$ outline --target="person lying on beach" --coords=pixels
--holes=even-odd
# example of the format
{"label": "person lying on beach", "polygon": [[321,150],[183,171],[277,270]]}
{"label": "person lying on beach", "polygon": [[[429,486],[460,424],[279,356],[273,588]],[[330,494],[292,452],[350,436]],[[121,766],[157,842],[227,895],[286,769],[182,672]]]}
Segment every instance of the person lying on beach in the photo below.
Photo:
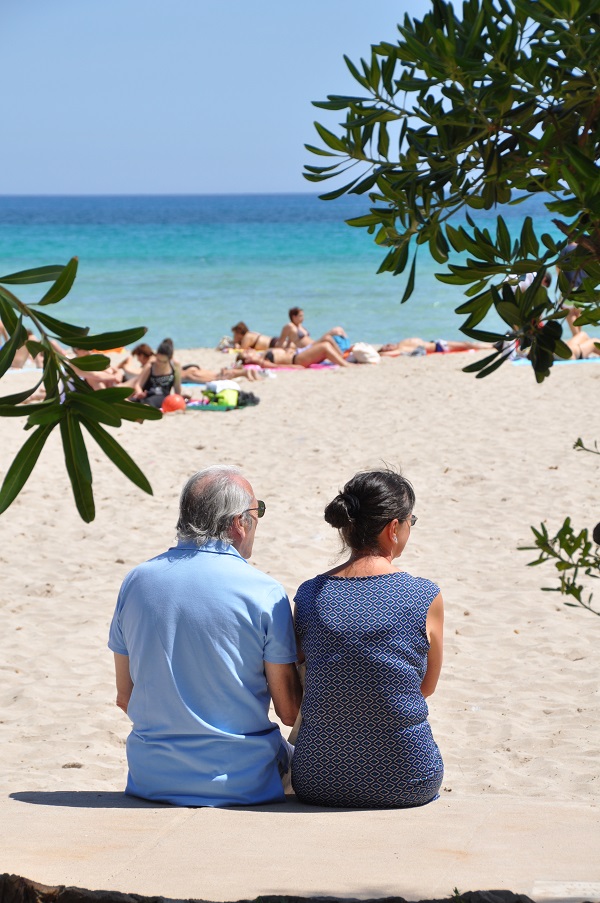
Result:
{"label": "person lying on beach", "polygon": [[277,345],[279,339],[261,333],[250,331],[248,326],[242,320],[231,328],[235,348],[244,349],[266,350]]}
{"label": "person lying on beach", "polygon": [[305,348],[298,349],[290,348],[274,348],[261,352],[253,350],[242,351],[238,356],[238,360],[245,364],[256,364],[265,369],[290,368],[308,368],[313,364],[317,364],[327,361],[342,367],[351,366],[344,358],[336,346],[324,341],[316,342]]}
{"label": "person lying on beach", "polygon": [[305,715],[299,728],[292,765],[292,784],[299,801],[312,805],[360,808],[417,807],[436,799],[443,779],[443,761],[429,725],[426,698],[434,693],[441,670],[443,653],[443,600],[437,584],[411,575],[396,565],[408,542],[417,519],[413,512],[415,495],[410,482],[393,470],[357,473],[325,508],[325,521],[337,530],[348,556],[343,563],[301,584],[295,596],[295,623],[300,659],[306,660],[306,684],[302,710]]}
{"label": "person lying on beach", "polygon": [[427,341],[418,337],[402,339],[395,343],[388,343],[379,348],[379,355],[393,357],[418,353],[443,353],[469,351],[487,350],[492,348],[492,344],[466,341],[443,340]]}
{"label": "person lying on beach", "polygon": [[[280,336],[276,343],[280,347],[287,347],[293,344],[298,348],[304,348],[316,342],[311,338],[307,329],[302,325],[304,320],[304,310],[298,307],[293,307],[288,311],[289,321],[282,329]],[[349,343],[346,333],[342,327],[336,326],[326,332],[317,342],[327,342],[338,347],[342,346],[342,350],[347,350]],[[335,336],[337,336],[342,340],[346,340],[340,343],[336,343]]]}
{"label": "person lying on beach", "polygon": [[172,339],[165,339],[160,344],[157,349],[154,361],[146,364],[134,384],[132,394],[129,400],[150,405],[160,409],[165,398],[174,389],[176,394],[181,394],[181,365],[173,359],[174,351]]}
{"label": "person lying on beach", "polygon": [[204,384],[214,381],[224,379],[231,379],[239,377],[244,377],[251,381],[255,381],[260,379],[260,371],[253,369],[246,369],[241,366],[226,367],[222,368],[218,371],[206,369],[195,364],[182,365],[182,381],[185,383]]}

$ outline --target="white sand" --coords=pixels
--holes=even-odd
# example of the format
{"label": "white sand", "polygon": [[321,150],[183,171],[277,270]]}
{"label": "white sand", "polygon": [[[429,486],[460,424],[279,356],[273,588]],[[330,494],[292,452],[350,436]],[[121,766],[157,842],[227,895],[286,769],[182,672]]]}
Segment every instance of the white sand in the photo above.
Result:
{"label": "white sand", "polygon": [[[507,366],[483,381],[460,372],[469,355],[437,355],[425,358],[402,358],[336,372],[287,372],[246,387],[261,396],[259,407],[226,413],[188,413],[166,416],[161,423],[126,424],[115,434],[150,478],[155,496],[141,493],[90,443],[98,516],[86,526],[76,514],[57,436],[52,437],[23,493],[0,519],[0,628],[3,644],[0,714],[3,755],[2,786],[9,794],[37,790],[119,790],[124,787],[127,719],[114,705],[112,657],[105,644],[120,580],[131,567],[173,543],[179,490],[189,473],[215,462],[239,464],[268,508],[257,532],[253,564],[280,579],[292,597],[299,582],[331,566],[336,554],[336,537],[321,517],[324,505],[356,470],[386,463],[400,466],[416,487],[418,521],[402,561],[406,569],[440,584],[447,606],[446,660],[438,690],[430,702],[431,724],[446,764],[444,799],[484,793],[522,801],[531,798],[595,805],[598,800],[598,757],[600,750],[600,696],[598,690],[599,617],[564,605],[562,597],[539,589],[555,583],[549,568],[526,568],[533,555],[516,549],[531,542],[530,526],[546,518],[551,530],[569,513],[578,527],[592,528],[600,518],[596,495],[600,462],[595,456],[571,450],[575,439],[600,440],[600,423],[595,402],[600,386],[600,363],[556,367],[550,379],[538,387],[528,368]],[[24,438],[21,419],[1,419],[0,474],[4,472]],[[1,395],[28,384],[32,374],[14,374],[1,379]],[[202,350],[180,355],[183,360],[222,365],[223,356]]]}

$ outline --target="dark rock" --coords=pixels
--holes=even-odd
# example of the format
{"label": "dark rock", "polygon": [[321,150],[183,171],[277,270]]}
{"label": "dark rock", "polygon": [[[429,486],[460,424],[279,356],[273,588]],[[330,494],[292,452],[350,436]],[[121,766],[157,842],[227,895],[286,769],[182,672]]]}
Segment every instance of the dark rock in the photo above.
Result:
{"label": "dark rock", "polygon": [[[127,894],[116,891],[95,891],[74,887],[59,886],[53,887],[44,885],[19,876],[4,874],[0,876],[0,903],[208,903],[208,901],[178,901],[160,896],[151,897],[135,894]],[[471,891],[453,895],[441,900],[420,901],[422,903],[533,903],[529,897],[506,890],[491,890],[489,891]],[[378,903],[407,903],[406,899],[399,897],[378,898],[370,901],[331,897],[308,897],[280,895],[259,896],[255,901],[238,901],[238,903],[314,903]]]}

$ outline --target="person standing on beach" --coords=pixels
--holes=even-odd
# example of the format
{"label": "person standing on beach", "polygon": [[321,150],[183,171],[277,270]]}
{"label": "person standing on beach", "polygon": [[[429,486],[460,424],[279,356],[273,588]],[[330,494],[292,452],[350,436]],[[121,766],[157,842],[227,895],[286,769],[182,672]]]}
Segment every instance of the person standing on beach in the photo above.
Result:
{"label": "person standing on beach", "polygon": [[265,513],[264,502],[257,500],[250,484],[236,467],[212,466],[191,476],[181,494],[176,546],[133,569],[123,581],[110,631],[109,646],[115,657],[117,704],[132,719],[132,730],[127,741],[128,778],[125,793],[138,797],[185,806],[247,805],[285,801],[282,778],[289,769],[292,750],[268,715],[270,700],[283,724],[293,725],[300,707],[301,689],[296,670],[297,652],[289,601],[282,586],[247,563],[251,555],[258,521]]}

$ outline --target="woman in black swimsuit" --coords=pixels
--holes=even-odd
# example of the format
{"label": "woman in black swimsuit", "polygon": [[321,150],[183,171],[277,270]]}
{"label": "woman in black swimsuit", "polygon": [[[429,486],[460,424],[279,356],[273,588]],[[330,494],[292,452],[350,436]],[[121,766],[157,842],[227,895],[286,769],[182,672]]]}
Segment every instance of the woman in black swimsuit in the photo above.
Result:
{"label": "woman in black swimsuit", "polygon": [[174,389],[177,394],[181,394],[181,368],[179,363],[173,360],[174,349],[172,339],[165,339],[158,347],[154,361],[145,365],[136,381],[130,400],[151,405],[157,408],[161,408],[165,398]]}
{"label": "woman in black swimsuit", "polygon": [[275,347],[278,341],[276,337],[272,337],[256,332],[252,332],[242,320],[232,327],[232,331],[234,343],[234,347],[244,349],[265,350],[269,348]]}

